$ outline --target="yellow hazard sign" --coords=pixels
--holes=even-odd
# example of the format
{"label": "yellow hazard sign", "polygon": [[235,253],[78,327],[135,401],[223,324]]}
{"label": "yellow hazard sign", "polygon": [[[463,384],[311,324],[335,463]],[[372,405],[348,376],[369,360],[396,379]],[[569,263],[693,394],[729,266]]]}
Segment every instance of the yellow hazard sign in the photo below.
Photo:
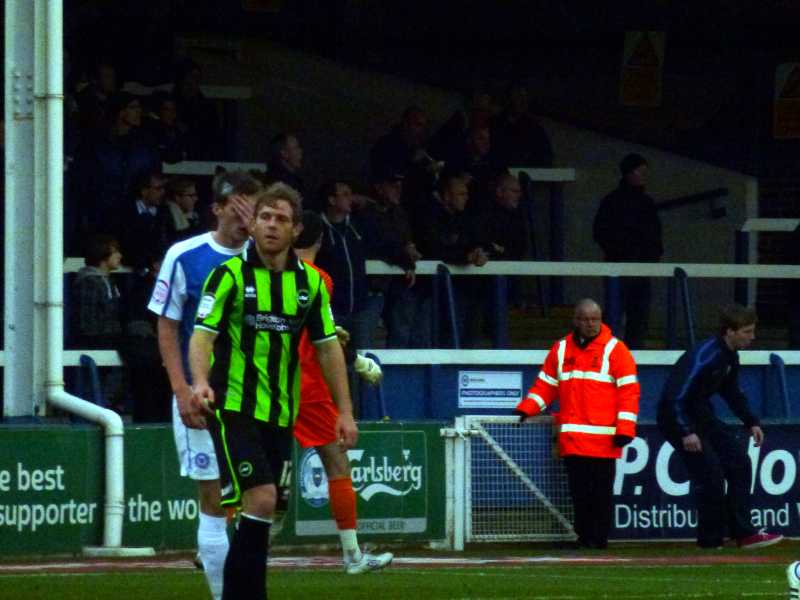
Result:
{"label": "yellow hazard sign", "polygon": [[773,114],[773,136],[777,139],[793,139],[800,138],[800,63],[786,63],[778,65],[776,69]]}
{"label": "yellow hazard sign", "polygon": [[620,104],[627,106],[660,106],[662,95],[662,77],[665,42],[665,32],[643,31],[635,32],[626,32],[621,71],[620,90]]}

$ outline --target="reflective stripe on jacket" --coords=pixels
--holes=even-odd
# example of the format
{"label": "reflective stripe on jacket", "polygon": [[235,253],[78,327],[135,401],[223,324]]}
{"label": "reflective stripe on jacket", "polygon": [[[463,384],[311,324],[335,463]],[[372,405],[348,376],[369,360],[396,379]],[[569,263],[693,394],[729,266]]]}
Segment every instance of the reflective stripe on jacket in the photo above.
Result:
{"label": "reflective stripe on jacket", "polygon": [[640,390],[633,357],[624,343],[612,336],[609,328],[602,324],[601,333],[583,348],[577,344],[573,334],[558,340],[550,350],[534,383],[517,407],[517,411],[529,415],[539,414],[558,397],[560,403],[558,422],[560,427],[559,440],[561,455],[574,455],[607,458],[620,458],[622,449],[613,444],[614,434],[635,437]]}

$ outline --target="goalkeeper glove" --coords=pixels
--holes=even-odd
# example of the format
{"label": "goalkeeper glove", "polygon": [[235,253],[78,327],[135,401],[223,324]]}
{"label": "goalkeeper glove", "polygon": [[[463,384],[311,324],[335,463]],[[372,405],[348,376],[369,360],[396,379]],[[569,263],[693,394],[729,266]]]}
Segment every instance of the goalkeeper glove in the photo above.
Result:
{"label": "goalkeeper glove", "polygon": [[360,355],[356,355],[356,358],[353,364],[355,370],[362,379],[371,385],[376,385],[381,381],[383,374],[378,364],[373,359]]}

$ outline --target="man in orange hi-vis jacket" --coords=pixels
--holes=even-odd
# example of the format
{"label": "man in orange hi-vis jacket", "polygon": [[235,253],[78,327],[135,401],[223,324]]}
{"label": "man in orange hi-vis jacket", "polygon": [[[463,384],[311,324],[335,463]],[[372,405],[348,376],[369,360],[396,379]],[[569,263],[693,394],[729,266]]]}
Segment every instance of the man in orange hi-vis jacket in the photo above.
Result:
{"label": "man in orange hi-vis jacket", "polygon": [[640,390],[633,358],[625,344],[613,336],[609,328],[602,323],[602,309],[595,300],[585,299],[575,304],[574,331],[555,343],[548,354],[535,382],[515,410],[524,421],[542,412],[558,397],[560,406],[557,419],[559,451],[565,462],[575,514],[575,526],[579,547],[606,548],[612,517],[612,489],[615,472],[615,460],[621,456],[621,449],[635,438]]}

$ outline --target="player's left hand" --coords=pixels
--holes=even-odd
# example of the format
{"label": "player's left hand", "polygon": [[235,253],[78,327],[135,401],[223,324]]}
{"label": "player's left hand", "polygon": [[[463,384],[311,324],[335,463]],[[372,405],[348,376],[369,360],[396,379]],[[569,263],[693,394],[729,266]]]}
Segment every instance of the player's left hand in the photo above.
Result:
{"label": "player's left hand", "polygon": [[356,373],[365,381],[370,385],[376,385],[382,380],[383,374],[379,365],[372,359],[361,355],[357,355],[353,366]]}
{"label": "player's left hand", "polygon": [[755,447],[759,447],[763,444],[764,436],[763,430],[758,425],[750,427],[750,432],[754,442]]}
{"label": "player's left hand", "polygon": [[336,426],[336,433],[340,448],[345,451],[354,447],[358,439],[358,430],[354,420],[351,414],[340,414],[337,419]]}

